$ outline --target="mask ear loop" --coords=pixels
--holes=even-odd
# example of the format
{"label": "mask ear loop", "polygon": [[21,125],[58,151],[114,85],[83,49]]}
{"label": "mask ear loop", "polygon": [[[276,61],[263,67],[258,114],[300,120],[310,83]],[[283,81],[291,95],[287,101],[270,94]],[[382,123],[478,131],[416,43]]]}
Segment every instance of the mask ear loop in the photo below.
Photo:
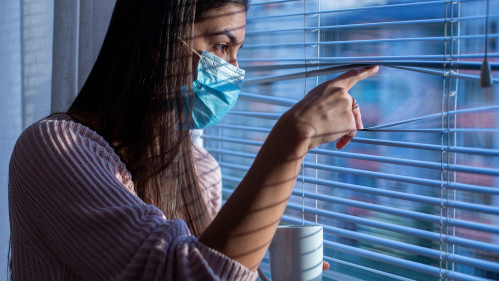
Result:
{"label": "mask ear loop", "polygon": [[189,45],[179,37],[178,38],[182,43],[188,47],[197,55],[201,58],[201,55],[196,51]]}
{"label": "mask ear loop", "polygon": [[[180,41],[190,49],[197,55],[200,57],[201,60],[201,55],[196,51],[189,45],[179,37],[177,37]],[[191,131],[192,133],[192,130]]]}
{"label": "mask ear loop", "polygon": [[[202,56],[189,45],[179,37],[177,37],[182,43],[192,50],[195,54],[199,56],[200,59],[202,59]],[[222,64],[218,62],[217,62],[218,64],[222,65],[224,64]],[[236,72],[240,74],[240,73],[236,71]],[[227,61],[226,63],[228,63]],[[223,72],[222,70],[221,72]]]}

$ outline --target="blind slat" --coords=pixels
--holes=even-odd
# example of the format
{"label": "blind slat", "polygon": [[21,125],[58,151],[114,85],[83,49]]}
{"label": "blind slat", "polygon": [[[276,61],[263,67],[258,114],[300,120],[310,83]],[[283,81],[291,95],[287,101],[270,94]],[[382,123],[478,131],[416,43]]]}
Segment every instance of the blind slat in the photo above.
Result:
{"label": "blind slat", "polygon": [[[324,241],[324,247],[358,256],[367,258],[405,268],[430,275],[450,279],[448,280],[463,281],[490,281],[492,280],[469,275],[453,271],[446,271],[444,270],[440,271],[439,268],[410,261],[386,255],[377,253],[362,249],[353,247],[330,241]],[[290,219],[290,217],[283,217],[282,221],[293,223],[298,223],[299,220]]]}
{"label": "blind slat", "polygon": [[[353,247],[330,241],[326,240],[324,242],[324,247],[352,254],[357,256],[364,257],[386,263],[416,271],[438,277],[441,275],[444,278],[448,278],[452,280],[467,281],[491,281],[488,279],[482,278],[460,273],[452,271],[444,272],[446,270],[440,271],[439,268],[427,265],[390,256],[377,253],[371,251]],[[283,216],[281,220],[282,221],[294,224],[301,224],[302,220],[287,216]],[[305,221],[305,224],[313,224],[313,223]],[[326,226],[324,226],[324,232],[325,230]]]}
{"label": "blind slat", "polygon": [[[420,255],[439,260],[440,259],[457,263],[494,272],[499,272],[499,263],[496,263],[469,257],[462,256],[456,254],[440,255],[440,251],[393,240],[353,231],[335,227],[324,225],[324,231],[336,235],[383,246],[413,254]],[[315,208],[288,203],[288,208],[300,211],[304,209],[306,213],[324,216],[329,214],[330,212]]]}
{"label": "blind slat", "polygon": [[[374,188],[352,184],[331,181],[327,180],[317,179],[307,177],[303,178],[298,176],[298,180],[307,183],[330,187],[343,189],[358,192],[371,194],[381,196],[404,200],[437,206],[443,205],[444,206],[448,206],[448,201],[444,200],[442,203],[440,199],[430,197],[412,194],[408,194],[399,192]],[[473,228],[478,230],[487,231],[499,234],[499,228],[490,225],[478,224],[473,224]],[[464,227],[468,227],[471,225],[466,222],[456,220],[456,223]],[[454,226],[454,223],[450,224]]]}
{"label": "blind slat", "polygon": [[[415,280],[406,278],[391,274],[381,271],[362,266],[355,264],[347,262],[337,259],[325,256],[324,255],[324,260],[325,260],[332,264],[337,263],[338,263],[352,267],[368,271],[395,279],[403,281],[417,281]],[[327,274],[327,271],[324,273]]]}
{"label": "blind slat", "polygon": [[[499,110],[499,105],[493,105],[491,106],[476,107],[456,110],[452,110],[447,112],[431,114],[403,120],[387,124],[370,127],[370,129],[376,129],[390,127],[395,125],[404,124],[410,122],[418,121],[431,118],[440,117],[448,115],[476,112],[492,111]],[[298,102],[298,100],[269,96],[244,92],[241,92],[240,97],[245,100],[266,103],[279,105],[284,106],[292,106]],[[250,114],[254,112],[236,111],[230,111],[236,114]],[[224,124],[220,124],[217,126],[221,126]],[[447,130],[445,129],[439,129],[442,130]]]}
{"label": "blind slat", "polygon": [[277,113],[260,112],[242,111],[232,110],[227,113],[229,115],[233,115],[249,117],[260,118],[274,120],[278,120],[281,116],[283,114]]}
{"label": "blind slat", "polygon": [[[326,240],[324,242],[324,247],[352,254],[358,256],[367,258],[405,268],[438,277],[441,275],[443,278],[447,278],[452,280],[467,281],[491,281],[488,279],[482,278],[460,273],[451,271],[446,272],[445,270],[440,271],[438,267],[431,266],[386,255],[358,248],[353,247],[330,241]],[[281,220],[282,221],[294,224],[302,224],[302,220],[284,215]],[[313,224],[313,223],[305,221],[305,224]]]}
{"label": "blind slat", "polygon": [[294,100],[286,98],[277,97],[261,95],[262,94],[256,94],[245,92],[241,92],[239,95],[239,99],[245,100],[248,101],[261,102],[269,104],[277,105],[282,106],[287,106],[291,107],[299,101],[295,100]]}
{"label": "blind slat", "polygon": [[[421,178],[398,175],[389,174],[380,172],[375,172],[358,169],[347,168],[328,165],[315,164],[311,163],[304,162],[304,167],[309,168],[316,169],[333,172],[350,174],[355,175],[388,180],[403,182],[420,185],[434,187],[439,188],[446,185],[441,181]],[[494,207],[490,206],[483,207],[485,208],[476,209],[473,207],[467,210],[473,210],[493,214],[499,214],[499,208]],[[463,203],[460,208],[467,209],[466,205]],[[499,194],[499,190],[494,190],[493,194]],[[470,190],[476,191],[476,188]]]}
{"label": "blind slat", "polygon": [[[263,34],[282,32],[293,32],[297,31],[301,32],[306,31],[312,31],[337,29],[346,28],[357,28],[385,26],[406,25],[430,24],[451,22],[449,19],[443,18],[439,18],[437,19],[432,19],[410,20],[403,21],[381,22],[371,23],[349,24],[342,25],[324,26],[320,26],[301,28],[279,29],[248,31],[247,30],[246,35]],[[452,19],[452,22],[468,21],[469,20],[482,20],[486,18],[485,16],[471,16],[469,17],[457,17]],[[489,15],[489,19],[499,18],[499,14],[493,14]]]}
{"label": "blind slat", "polygon": [[[490,194],[499,195],[499,188],[494,188],[476,185],[457,183],[452,182],[450,183],[433,180],[404,176],[398,176],[402,178],[400,181],[422,185],[437,187],[442,187],[450,189],[463,190],[463,191],[483,193]],[[249,158],[255,158],[256,154],[233,151],[220,149],[216,149],[206,148],[210,153],[214,153],[226,155],[242,157]],[[332,169],[338,168],[342,170],[343,173],[347,173],[354,174],[355,171],[360,173],[357,175],[368,176],[370,175],[366,174],[362,174],[359,172],[364,172],[366,170],[343,168],[344,167],[328,166]],[[378,172],[372,172],[373,177],[381,179],[389,179],[391,174],[382,173]],[[305,162],[304,165],[306,167],[311,164]],[[434,183],[438,181],[438,186]]]}
{"label": "blind slat", "polygon": [[244,83],[245,85],[260,84],[275,82],[296,79],[303,78],[320,76],[339,73],[343,73],[344,72],[354,68],[372,65],[368,64],[356,65],[351,64],[349,65],[337,66],[325,69],[313,70],[309,71],[290,74],[279,75],[275,75],[253,78],[245,79]]}
{"label": "blind slat", "polygon": [[[471,54],[447,55],[416,55],[394,56],[367,56],[345,57],[335,57],[305,58],[301,57],[289,58],[266,58],[238,59],[239,63],[271,62],[300,62],[317,63],[322,61],[329,62],[358,63],[363,62],[371,64],[375,64],[377,61],[398,60],[439,60],[441,61],[452,58],[455,59],[484,59],[484,53],[469,53]],[[499,53],[488,53],[488,58],[499,58]],[[245,66],[240,66],[243,68]]]}
{"label": "blind slat", "polygon": [[[489,206],[456,201],[454,200],[447,200],[443,201],[439,198],[425,196],[408,193],[386,190],[358,185],[347,184],[341,186],[349,190],[355,191],[362,190],[362,192],[383,196],[422,203],[437,206],[444,206],[453,208],[491,214],[499,215],[499,208],[493,206]],[[305,163],[304,167],[316,167],[316,169],[323,169],[337,172],[344,171],[348,168],[334,167],[328,167],[324,165],[320,165],[308,163]],[[244,171],[248,171],[250,167],[224,162],[219,162],[220,167],[222,167]],[[315,179],[304,177],[298,177],[298,179],[308,183]],[[326,182],[329,186],[337,182],[321,180],[316,180],[321,182],[321,185]],[[352,174],[363,175],[366,173],[356,172],[349,172]],[[397,178],[397,175],[389,175],[392,179]],[[442,183],[440,182],[436,187],[441,187]],[[378,172],[376,176],[380,176]],[[347,185],[350,188],[346,188]],[[347,169],[352,170],[354,169]]]}
{"label": "blind slat", "polygon": [[460,128],[456,129],[402,129],[370,129],[358,130],[360,131],[383,132],[388,132],[417,133],[441,133],[445,134],[452,133],[492,133],[499,132],[499,128]]}
{"label": "blind slat", "polygon": [[[435,241],[439,241],[441,240],[447,243],[465,247],[477,249],[485,251],[499,253],[499,245],[488,243],[452,236],[449,237],[445,236],[441,237],[439,233],[432,232],[385,222],[344,214],[336,212],[323,210],[319,209],[321,213],[318,215],[326,216],[330,218],[359,224],[386,230],[398,233]],[[224,188],[223,193],[229,197],[234,191]],[[294,190],[292,195],[298,196],[302,196],[302,191]],[[314,193],[307,192],[303,192],[305,196],[310,195],[314,195]],[[293,205],[299,206],[298,210],[301,210],[302,206],[294,204]],[[306,207],[308,211],[310,207]],[[312,212],[307,212],[308,213],[314,213]]]}
{"label": "blind slat", "polygon": [[[335,151],[320,149],[313,149],[308,152],[310,153],[347,158],[349,158],[370,161],[411,166],[423,168],[436,169],[441,169],[445,170],[448,168],[440,163],[429,162],[416,160],[395,158],[391,157],[379,156],[362,154],[358,153],[349,153],[345,152]],[[251,145],[255,146],[259,146],[263,145],[263,142],[257,141],[247,140],[225,137],[218,137],[203,135],[202,138],[210,140],[235,143]],[[457,169],[456,165],[452,165],[453,169]]]}
{"label": "blind slat", "polygon": [[[433,223],[459,227],[493,233],[499,233],[499,229],[492,225],[468,221],[457,219],[441,220],[440,216],[430,215],[428,214],[388,207],[359,201],[340,198],[319,194],[305,193],[301,191],[293,191],[293,195],[300,196],[306,194],[305,198],[315,199],[331,203],[340,204],[353,207],[374,211],[390,214],[398,216],[431,222]],[[223,180],[237,183],[241,181],[241,179],[224,176]],[[326,185],[308,181],[303,182],[325,186],[335,187],[337,186]]]}
{"label": "blind slat", "polygon": [[[455,40],[462,40],[477,39],[484,40],[486,36],[484,35],[472,35],[450,36],[444,37],[442,36],[426,37],[398,38],[362,40],[335,41],[310,42],[300,43],[288,43],[268,44],[248,45],[244,45],[244,49],[255,48],[265,48],[288,47],[313,47],[323,45],[335,45],[358,44],[387,43],[394,42],[408,42],[431,41],[435,41],[439,42]],[[487,38],[499,38],[499,33],[487,34]]]}
{"label": "blind slat", "polygon": [[[373,139],[359,138],[355,138],[351,140],[351,142],[368,144],[381,145],[396,147],[408,148],[428,150],[437,151],[445,151],[461,153],[475,154],[489,156],[499,156],[499,150],[487,149],[462,147],[434,145],[428,144],[424,144],[408,142],[397,141],[383,140]],[[499,176],[499,170],[493,169],[482,168],[483,170],[482,172],[478,171],[471,171],[474,173],[479,173],[483,174]],[[449,165],[449,167],[456,167],[456,165]],[[465,167],[460,171],[465,171],[466,169]]]}
{"label": "blind slat", "polygon": [[[446,77],[450,77],[475,81],[480,81],[480,77],[475,75],[461,74],[457,73],[453,71],[444,71],[446,72],[432,70],[428,69],[413,67],[407,67],[391,65],[392,66],[387,66],[389,67],[416,72],[434,75]],[[499,78],[492,78],[493,82],[499,83]]]}
{"label": "blind slat", "polygon": [[[460,61],[411,61],[398,60],[394,61],[371,61],[363,63],[351,63],[359,68],[362,65],[372,65],[389,66],[393,65],[398,66],[407,66],[428,68],[441,69],[445,66],[445,69],[473,70],[477,71],[481,69],[482,62]],[[245,66],[244,68],[247,72],[291,69],[302,68],[313,68],[337,66],[342,66],[348,64],[330,63],[309,63],[307,64],[287,64],[251,66]],[[499,71],[499,63],[489,62],[492,71]]]}
{"label": "blind slat", "polygon": [[[439,133],[437,134],[445,133],[443,134],[452,133],[492,133],[499,132],[499,128],[468,128],[446,129],[447,128],[441,129],[383,129],[367,128],[357,131],[360,132],[368,131],[371,132],[399,132],[430,133]],[[264,133],[268,133],[272,130],[262,127],[252,127],[236,125],[224,124],[218,124],[213,127],[221,128],[241,130],[261,132]],[[247,99],[248,101],[251,99]]]}
{"label": "blind slat", "polygon": [[277,15],[257,17],[248,17],[247,20],[260,20],[265,19],[285,17],[295,16],[299,16],[308,15],[306,16],[330,13],[350,12],[355,11],[359,11],[379,9],[390,8],[396,8],[412,6],[416,6],[436,4],[447,4],[463,2],[476,1],[474,0],[454,0],[452,1],[432,1],[409,3],[396,4],[384,5],[375,5],[367,7],[362,7],[342,9],[331,10],[317,11],[305,13],[297,13]]}
{"label": "blind slat", "polygon": [[[373,126],[359,131],[367,130],[372,131],[376,131],[376,130],[419,121],[435,118],[440,118],[444,116],[451,115],[461,114],[466,113],[479,112],[494,111],[499,110],[499,105],[495,105],[491,106],[477,107],[472,108],[462,109],[449,111],[447,112],[437,113],[406,119],[386,124]],[[236,115],[240,115],[250,117],[272,119],[276,120],[279,119],[280,115],[276,113],[255,112],[241,111],[230,111],[229,114]],[[253,96],[253,100],[257,101],[255,100],[258,98],[255,93]],[[442,128],[441,131],[447,131],[447,129]],[[251,129],[251,127],[247,127],[247,131]],[[270,128],[266,130],[270,132]]]}
{"label": "blind slat", "polygon": [[[347,71],[354,68],[376,65],[376,63],[372,63],[368,64],[352,64],[332,67],[330,68],[315,70],[289,74],[274,75],[252,78],[246,79],[244,83],[247,85],[262,84],[277,82],[296,79],[314,77],[346,72]],[[410,71],[446,77],[450,77],[470,80],[475,81],[480,81],[480,77],[476,75],[460,74],[453,71],[440,71],[416,67],[397,66],[396,64],[382,63],[380,65]],[[492,78],[495,83],[499,82],[499,78]]]}
{"label": "blind slat", "polygon": [[445,112],[426,115],[394,122],[375,126],[368,128],[372,130],[379,129],[404,124],[416,121],[419,121],[436,117],[440,117],[450,115],[461,114],[465,113],[480,112],[492,111],[499,110],[499,105],[491,105],[493,106],[488,106],[468,108],[464,109],[453,110]]}
{"label": "blind slat", "polygon": [[[354,138],[350,142],[398,147],[404,148],[421,149],[433,151],[443,151],[490,156],[499,156],[499,150],[459,147],[453,147],[425,144],[406,142],[360,138]],[[477,171],[475,167],[455,165],[449,165],[445,164],[443,167],[444,170],[448,170],[464,172],[477,173],[488,175],[499,176],[499,169],[479,168],[483,171]],[[220,137],[209,135],[203,135],[202,138],[216,141],[229,142],[259,146],[263,146],[263,142],[226,137]]]}

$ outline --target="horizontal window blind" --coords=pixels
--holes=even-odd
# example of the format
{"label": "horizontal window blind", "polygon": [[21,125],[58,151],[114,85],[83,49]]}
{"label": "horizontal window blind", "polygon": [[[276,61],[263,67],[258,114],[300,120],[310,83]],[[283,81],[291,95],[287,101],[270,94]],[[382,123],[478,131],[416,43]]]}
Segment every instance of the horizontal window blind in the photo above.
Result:
{"label": "horizontal window blind", "polygon": [[[359,83],[349,92],[359,103],[366,129],[360,131],[347,147],[338,152],[332,143],[322,145],[307,154],[281,224],[322,224],[324,228],[324,258],[332,267],[323,274],[325,280],[499,280],[499,92],[496,88],[480,88],[480,74],[486,43],[494,83],[499,83],[499,0],[489,0],[488,28],[486,37],[486,0],[413,1],[371,0],[366,1],[294,0],[267,1],[253,0],[248,16],[244,46],[239,52],[239,65],[247,71],[243,89],[235,108],[217,125],[205,130],[202,137],[205,146],[218,160],[222,170],[224,201],[228,198],[245,175],[268,134],[279,117],[317,85],[353,68],[372,65],[382,66],[378,74]],[[269,277],[268,255],[260,266]]]}

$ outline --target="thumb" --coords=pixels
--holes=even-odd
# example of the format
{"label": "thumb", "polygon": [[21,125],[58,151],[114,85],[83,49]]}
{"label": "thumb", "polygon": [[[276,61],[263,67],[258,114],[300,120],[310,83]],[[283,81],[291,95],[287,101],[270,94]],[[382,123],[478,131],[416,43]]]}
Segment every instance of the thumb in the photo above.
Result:
{"label": "thumb", "polygon": [[352,131],[344,135],[340,138],[337,140],[336,144],[336,148],[339,150],[343,149],[346,145],[348,145],[350,141],[354,138],[357,132],[356,130],[354,131]]}

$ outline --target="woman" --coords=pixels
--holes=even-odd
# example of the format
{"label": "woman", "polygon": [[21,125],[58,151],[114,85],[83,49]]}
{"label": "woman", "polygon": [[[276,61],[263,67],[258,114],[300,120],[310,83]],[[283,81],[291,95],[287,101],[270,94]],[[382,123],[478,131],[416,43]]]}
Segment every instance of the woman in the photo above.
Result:
{"label": "woman", "polygon": [[146,1],[118,0],[99,56],[82,90],[67,112],[51,116],[34,124],[25,130],[18,140],[11,159],[9,174],[9,205],[11,228],[12,278],[18,280],[36,279],[81,280],[252,280],[274,234],[296,180],[302,159],[307,151],[323,143],[335,141],[338,149],[344,148],[362,126],[360,111],[347,91],[358,81],[376,73],[377,67],[357,69],[344,74],[315,88],[302,100],[281,117],[266,140],[247,175],[215,217],[220,205],[220,171],[214,159],[205,151],[192,145],[188,129],[204,128],[218,121],[234,104],[244,72],[237,68],[237,52],[243,43],[248,0],[150,0]]}

